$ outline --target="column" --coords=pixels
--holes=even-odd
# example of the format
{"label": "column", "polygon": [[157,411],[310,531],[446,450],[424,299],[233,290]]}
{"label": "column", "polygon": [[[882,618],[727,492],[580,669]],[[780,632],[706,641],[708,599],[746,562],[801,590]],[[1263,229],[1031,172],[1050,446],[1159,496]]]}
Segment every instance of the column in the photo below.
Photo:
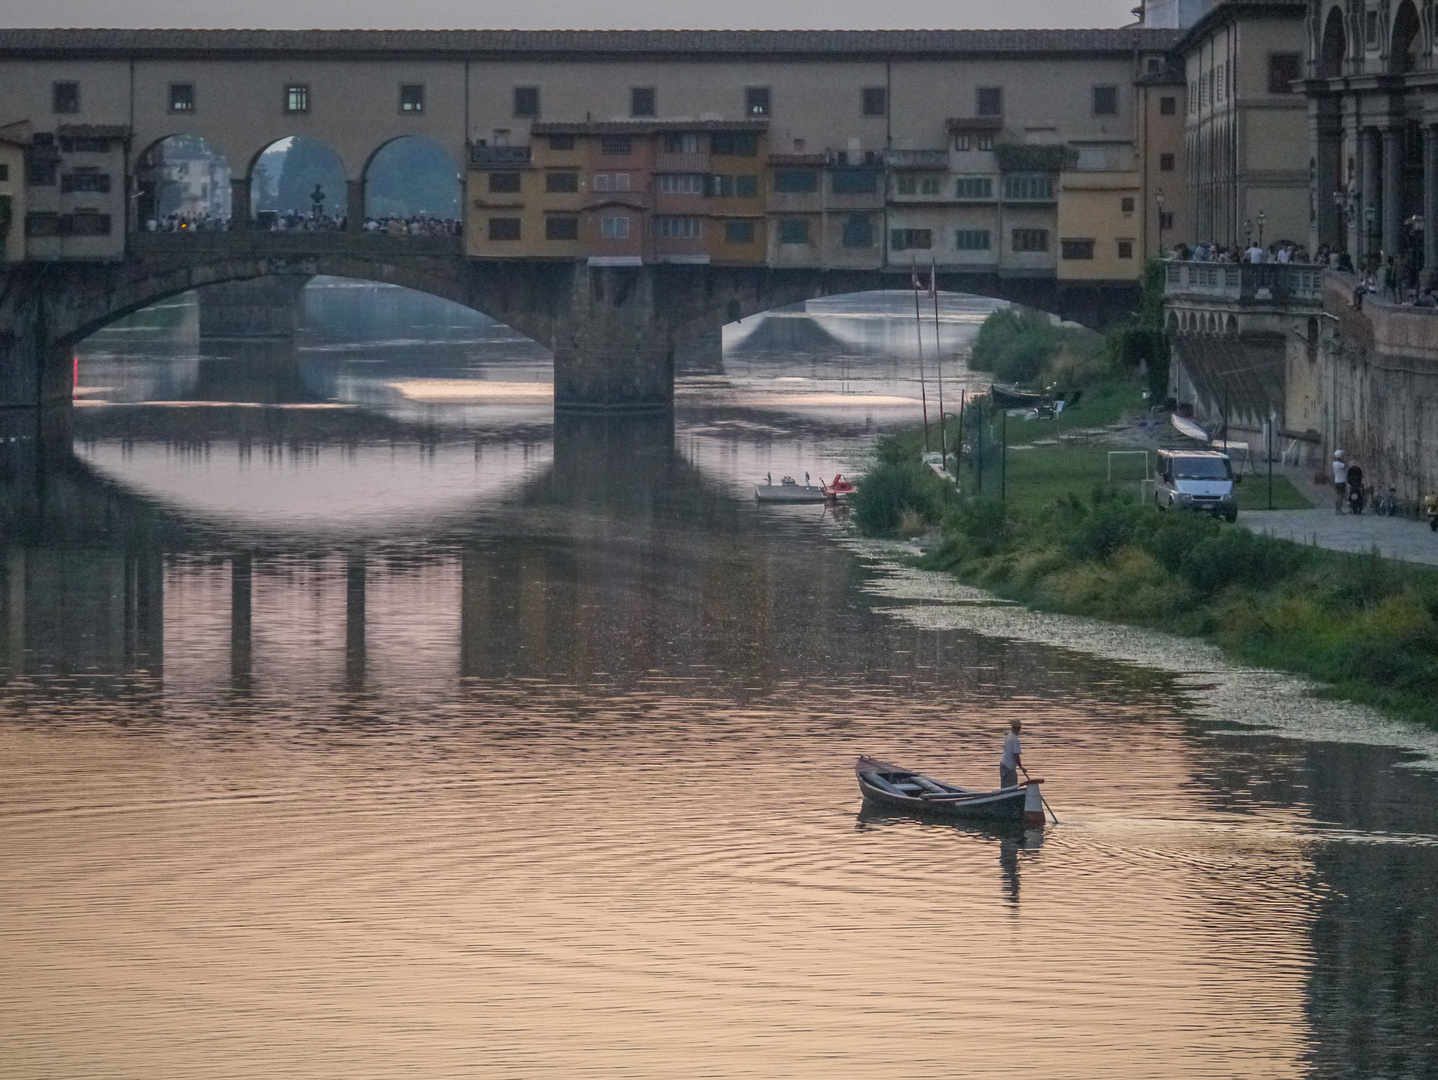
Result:
{"label": "column", "polygon": [[232,196],[231,201],[231,230],[237,230],[248,228],[254,219],[251,210],[251,180],[247,177],[235,177],[231,179]]}
{"label": "column", "polygon": [[364,179],[346,181],[346,230],[350,232],[362,232],[365,216],[366,190],[366,183]]}
{"label": "column", "polygon": [[1430,280],[1438,269],[1438,130],[1431,126],[1424,127],[1423,189],[1424,199],[1424,269]]}
{"label": "column", "polygon": [[1359,256],[1365,259],[1375,254],[1379,245],[1377,241],[1380,208],[1381,142],[1380,133],[1377,129],[1365,128],[1362,132],[1360,142],[1362,152],[1360,206],[1360,235]]}
{"label": "column", "polygon": [[1382,133],[1383,165],[1382,214],[1382,246],[1385,257],[1398,255],[1402,235],[1401,226],[1402,198],[1401,191],[1403,156],[1402,131],[1395,127],[1388,127]]}

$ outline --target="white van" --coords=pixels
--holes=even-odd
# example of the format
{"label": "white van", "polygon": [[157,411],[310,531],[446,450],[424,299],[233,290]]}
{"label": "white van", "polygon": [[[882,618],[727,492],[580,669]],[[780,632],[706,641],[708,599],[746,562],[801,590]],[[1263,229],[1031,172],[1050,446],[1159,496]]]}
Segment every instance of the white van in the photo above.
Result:
{"label": "white van", "polygon": [[1238,510],[1234,486],[1236,482],[1229,456],[1217,451],[1177,449],[1165,449],[1158,452],[1157,475],[1154,482],[1154,500],[1159,509],[1179,508],[1207,512],[1222,516],[1229,522],[1236,521]]}

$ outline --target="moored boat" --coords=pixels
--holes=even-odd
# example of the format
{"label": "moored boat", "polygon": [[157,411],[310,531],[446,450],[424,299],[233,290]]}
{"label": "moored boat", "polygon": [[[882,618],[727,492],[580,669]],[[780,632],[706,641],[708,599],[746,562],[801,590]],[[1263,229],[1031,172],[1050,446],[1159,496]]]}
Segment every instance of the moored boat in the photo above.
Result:
{"label": "moored boat", "polygon": [[990,390],[990,398],[995,406],[1005,409],[1030,409],[1052,404],[1052,397],[1044,394],[1019,390],[1018,388],[1005,388],[991,383]]}
{"label": "moored boat", "polygon": [[758,502],[782,504],[821,503],[829,500],[824,485],[813,485],[807,482],[801,485],[791,477],[782,477],[780,484],[774,484],[771,476],[765,485],[756,485],[755,495]]}
{"label": "moored boat", "polygon": [[1039,780],[1029,780],[1013,787],[984,791],[968,789],[938,781],[922,774],[865,756],[858,760],[855,769],[861,792],[866,800],[876,805],[928,815],[1019,822],[1029,826],[1042,827],[1046,820]]}
{"label": "moored boat", "polygon": [[824,484],[822,489],[829,502],[836,502],[841,498],[845,498],[857,494],[859,487],[842,474],[838,474],[832,483]]}

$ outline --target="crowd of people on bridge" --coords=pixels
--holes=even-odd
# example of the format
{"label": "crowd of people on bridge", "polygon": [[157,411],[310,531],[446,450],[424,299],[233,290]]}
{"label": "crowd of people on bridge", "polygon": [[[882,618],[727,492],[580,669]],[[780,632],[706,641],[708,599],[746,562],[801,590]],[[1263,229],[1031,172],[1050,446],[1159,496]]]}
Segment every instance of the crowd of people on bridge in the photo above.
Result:
{"label": "crowd of people on bridge", "polygon": [[1311,256],[1305,246],[1288,241],[1276,241],[1266,247],[1252,240],[1246,248],[1236,244],[1226,245],[1200,241],[1192,244],[1181,242],[1164,251],[1162,257],[1179,261],[1211,262],[1233,264],[1295,264],[1325,266],[1330,265],[1330,252],[1327,246],[1321,247],[1315,256]]}
{"label": "crowd of people on bridge", "polygon": [[162,217],[148,219],[145,227],[148,232],[178,233],[183,232],[224,232],[230,230],[230,219],[207,213],[197,214],[172,213]]}
{"label": "crowd of people on bridge", "polygon": [[[457,237],[462,235],[462,222],[458,219],[419,215],[366,216],[361,230],[365,235],[401,237]],[[303,213],[294,209],[282,213],[268,212],[256,216],[259,228],[272,232],[344,232],[348,230],[348,218],[343,215],[335,216],[321,212]],[[145,230],[152,233],[227,232],[231,230],[231,219],[209,214],[189,214],[174,213],[147,220]]]}

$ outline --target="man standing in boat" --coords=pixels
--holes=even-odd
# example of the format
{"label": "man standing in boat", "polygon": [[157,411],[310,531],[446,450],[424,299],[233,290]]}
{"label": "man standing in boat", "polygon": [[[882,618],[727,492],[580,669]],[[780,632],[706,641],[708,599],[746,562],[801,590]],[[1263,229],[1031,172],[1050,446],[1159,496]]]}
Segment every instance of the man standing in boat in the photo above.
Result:
{"label": "man standing in boat", "polygon": [[1018,770],[1023,768],[1021,758],[1021,745],[1019,736],[1022,727],[1021,720],[1016,717],[1011,720],[1011,730],[1004,740],[1000,769],[1000,788],[1016,787]]}

